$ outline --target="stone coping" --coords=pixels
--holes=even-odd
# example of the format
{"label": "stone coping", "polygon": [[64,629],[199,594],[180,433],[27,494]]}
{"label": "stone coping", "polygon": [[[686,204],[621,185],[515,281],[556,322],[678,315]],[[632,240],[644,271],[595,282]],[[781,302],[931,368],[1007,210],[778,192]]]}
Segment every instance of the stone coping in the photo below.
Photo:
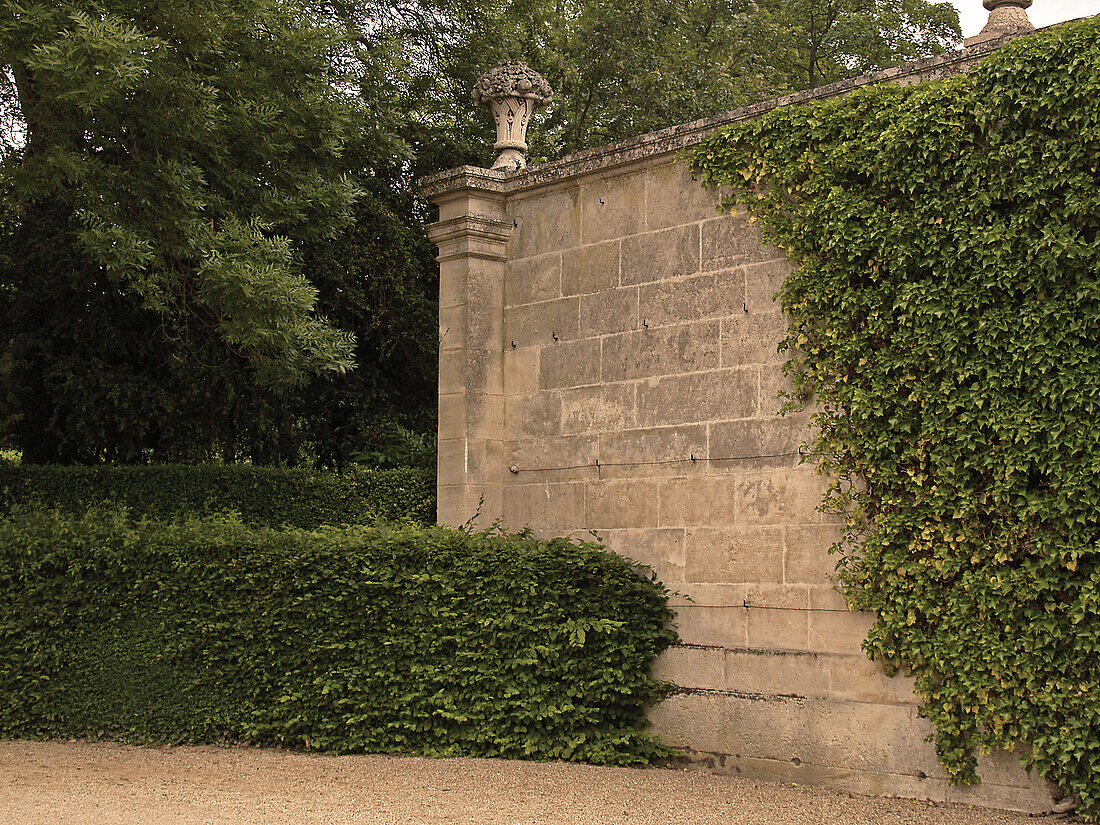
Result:
{"label": "stone coping", "polygon": [[758,117],[777,108],[839,97],[861,87],[931,77],[943,77],[963,73],[972,65],[1016,37],[1029,35],[1010,34],[1003,37],[988,39],[952,53],[921,59],[860,76],[724,112],[716,115],[570,154],[562,158],[515,172],[463,166],[422,177],[418,184],[430,200],[449,192],[470,189],[506,194],[531,189],[598,170],[612,168],[650,157],[669,153],[699,143],[705,136],[726,125]]}

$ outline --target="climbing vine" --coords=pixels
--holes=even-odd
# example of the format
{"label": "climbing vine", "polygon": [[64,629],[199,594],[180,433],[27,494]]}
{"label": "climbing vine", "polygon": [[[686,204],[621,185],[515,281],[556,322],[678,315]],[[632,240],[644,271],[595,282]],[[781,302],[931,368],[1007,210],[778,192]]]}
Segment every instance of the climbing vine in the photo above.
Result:
{"label": "climbing vine", "polygon": [[785,341],[797,404],[814,399],[814,451],[834,479],[825,505],[848,515],[847,539],[839,544],[838,575],[851,606],[877,615],[864,649],[890,671],[901,667],[913,672],[924,712],[934,724],[937,753],[955,783],[977,782],[975,751],[1023,744],[1027,765],[1079,798],[1078,812],[1100,822],[1100,228],[1100,20],[1089,20],[1011,42],[964,76],[905,87],[881,85],[809,107],[787,107],[710,137],[692,151],[691,165],[707,186],[731,186],[726,208],[742,203],[763,221],[770,238],[802,264],[780,290],[790,324]]}

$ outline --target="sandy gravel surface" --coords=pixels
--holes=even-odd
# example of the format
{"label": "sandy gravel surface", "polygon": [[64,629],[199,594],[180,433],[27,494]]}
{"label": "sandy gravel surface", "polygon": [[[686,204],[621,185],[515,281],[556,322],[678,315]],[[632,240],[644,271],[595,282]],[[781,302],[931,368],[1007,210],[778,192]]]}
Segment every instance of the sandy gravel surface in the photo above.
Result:
{"label": "sandy gravel surface", "polygon": [[658,825],[817,825],[1034,825],[1052,820],[972,808],[843,795],[820,790],[753,781],[694,770],[630,769],[479,759],[434,760],[410,757],[360,756],[335,757],[268,750],[203,747],[138,748],[105,743],[0,741],[0,823],[26,825],[254,825],[310,824],[339,825],[545,825]]}

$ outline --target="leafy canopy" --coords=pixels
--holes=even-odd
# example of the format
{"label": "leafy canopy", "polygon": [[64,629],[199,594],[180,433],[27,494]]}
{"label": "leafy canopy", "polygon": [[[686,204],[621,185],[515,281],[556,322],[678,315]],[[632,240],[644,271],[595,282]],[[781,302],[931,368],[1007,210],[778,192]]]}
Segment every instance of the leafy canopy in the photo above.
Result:
{"label": "leafy canopy", "polygon": [[836,480],[827,503],[850,516],[848,543],[840,546],[839,576],[851,606],[877,615],[864,647],[874,659],[913,671],[941,760],[955,782],[976,781],[973,750],[1026,744],[1028,764],[1080,799],[1080,813],[1100,821],[1100,456],[1095,448],[1100,410],[1100,23],[1093,20],[1014,41],[963,77],[904,88],[880,86],[812,107],[789,107],[709,138],[694,151],[692,164],[708,185],[733,185],[727,206],[739,200],[763,218],[772,238],[802,264],[780,292],[791,322],[785,342],[798,398],[817,398],[815,451]]}
{"label": "leafy canopy", "polygon": [[102,291],[118,291],[139,298],[141,307],[169,319],[173,333],[190,341],[189,325],[208,328],[271,381],[298,380],[314,371],[350,368],[352,340],[313,313],[316,291],[296,266],[293,239],[328,236],[345,218],[355,190],[341,173],[340,151],[355,103],[348,92],[353,39],[338,20],[306,2],[193,0],[179,2],[110,0],[98,3],[3,2],[0,55],[7,84],[6,112],[14,134],[0,165],[0,185],[10,205],[17,249],[44,242],[35,232],[47,225],[67,251],[37,259],[32,273],[14,263],[17,292],[35,279],[62,283],[78,268]]}

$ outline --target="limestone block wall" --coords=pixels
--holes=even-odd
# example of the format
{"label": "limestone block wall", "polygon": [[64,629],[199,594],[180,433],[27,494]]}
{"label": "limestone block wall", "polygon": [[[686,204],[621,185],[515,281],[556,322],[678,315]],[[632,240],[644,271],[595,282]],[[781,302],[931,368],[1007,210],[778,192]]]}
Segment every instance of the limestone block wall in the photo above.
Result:
{"label": "limestone block wall", "polygon": [[[612,549],[650,565],[673,591],[682,643],[658,662],[659,675],[682,687],[651,712],[657,731],[714,768],[791,781],[827,784],[853,791],[1041,810],[1051,803],[1044,784],[1022,772],[1011,753],[982,758],[983,784],[975,789],[951,789],[926,737],[931,733],[904,677],[888,678],[859,648],[872,617],[848,612],[831,579],[838,526],[818,510],[827,483],[798,453],[808,434],[808,413],[778,416],[786,381],[778,346],[787,324],[775,297],[792,265],[743,213],[718,214],[716,195],[702,191],[675,153],[721,123],[705,120],[514,175],[466,167],[429,180],[425,188],[440,206],[440,220],[432,229],[441,260],[439,521],[448,524],[501,519],[508,529],[528,527],[545,536],[595,533]],[[962,70],[979,55],[965,52],[949,60],[927,61],[868,83]],[[752,116],[767,106],[725,115],[725,121]],[[842,93],[850,84],[814,95]]]}

